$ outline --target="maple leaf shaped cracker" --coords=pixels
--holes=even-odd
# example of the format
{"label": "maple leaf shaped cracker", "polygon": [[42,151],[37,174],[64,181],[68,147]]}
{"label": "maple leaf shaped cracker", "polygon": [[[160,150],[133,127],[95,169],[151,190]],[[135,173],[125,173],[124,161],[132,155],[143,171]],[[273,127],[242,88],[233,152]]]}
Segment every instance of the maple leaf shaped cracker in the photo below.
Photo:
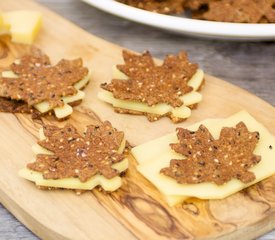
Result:
{"label": "maple leaf shaped cracker", "polygon": [[39,50],[35,48],[33,48],[31,54],[23,56],[20,60],[10,65],[9,71],[10,70],[18,76],[16,77],[0,77],[0,96],[16,100],[22,100],[30,106],[43,102],[48,102],[51,108],[62,107],[64,103],[61,98],[65,96],[71,96],[77,93],[77,89],[73,85],[77,83],[88,75],[88,69],[82,66],[82,59],[68,60],[61,60],[54,66],[50,65],[50,61],[48,57]]}
{"label": "maple leaf shaped cracker", "polygon": [[113,93],[113,96],[118,99],[139,101],[145,103],[150,106],[160,103],[166,103],[174,107],[179,107],[184,104],[180,97],[181,96],[192,91],[192,87],[187,85],[190,78],[194,75],[198,68],[197,64],[193,64],[188,61],[187,56],[185,52],[180,52],[177,56],[169,55],[166,57],[162,65],[158,66],[155,64],[151,55],[148,51],[141,55],[134,54],[127,51],[123,51],[123,56],[125,63],[124,65],[119,65],[116,67],[128,77],[128,80],[114,79],[108,84],[106,83],[101,85],[102,88]]}
{"label": "maple leaf shaped cracker", "polygon": [[275,11],[273,7],[275,2],[274,0],[223,0],[219,1],[214,1],[209,3],[208,10],[200,16],[204,19],[217,21],[232,22],[254,23],[263,22],[275,22]]}
{"label": "maple leaf shaped cracker", "polygon": [[119,175],[119,171],[111,167],[114,164],[120,162],[124,159],[124,155],[118,152],[119,149],[124,138],[123,132],[120,132],[113,128],[110,123],[106,121],[101,126],[88,126],[84,136],[80,135],[72,125],[68,124],[63,128],[48,125],[43,128],[46,139],[38,141],[38,144],[52,153],[53,154],[38,154],[36,157],[36,161],[27,165],[28,169],[43,173],[44,179],[50,179],[79,178],[80,182],[85,182],[97,174],[101,174],[108,179],[114,178],[115,176]]}
{"label": "maple leaf shaped cracker", "polygon": [[170,144],[171,148],[178,153],[184,155],[187,159],[177,160],[171,160],[169,167],[161,169],[161,173],[167,176],[174,178],[178,183],[191,184],[206,182],[213,182],[218,185],[221,185],[229,181],[233,178],[236,178],[245,183],[252,182],[255,178],[254,173],[250,172],[249,169],[261,161],[261,157],[253,154],[253,152],[259,140],[259,132],[249,132],[246,126],[242,121],[233,128],[226,127],[221,130],[219,139],[215,140],[210,133],[207,128],[201,125],[198,130],[194,132],[181,128],[177,129],[177,135],[180,143]]}

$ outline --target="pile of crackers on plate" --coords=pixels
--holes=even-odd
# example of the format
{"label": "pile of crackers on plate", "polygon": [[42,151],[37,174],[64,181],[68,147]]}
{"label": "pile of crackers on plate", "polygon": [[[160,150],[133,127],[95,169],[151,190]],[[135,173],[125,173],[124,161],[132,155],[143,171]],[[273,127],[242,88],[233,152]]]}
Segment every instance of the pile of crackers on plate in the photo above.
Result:
{"label": "pile of crackers on plate", "polygon": [[191,11],[192,18],[204,20],[227,22],[246,23],[275,23],[275,0],[118,0],[118,1],[129,5],[135,7],[150,11],[166,14],[179,14],[185,11]]}

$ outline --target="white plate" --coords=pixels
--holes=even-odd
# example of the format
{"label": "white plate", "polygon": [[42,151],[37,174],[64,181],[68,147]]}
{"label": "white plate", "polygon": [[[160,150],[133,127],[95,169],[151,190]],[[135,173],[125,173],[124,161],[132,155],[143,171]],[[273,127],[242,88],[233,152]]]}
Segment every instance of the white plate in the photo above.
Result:
{"label": "white plate", "polygon": [[250,24],[234,23],[212,22],[214,21],[196,20],[181,16],[170,16],[142,10],[122,4],[113,0],[82,0],[97,8],[109,13],[134,21],[140,23],[176,32],[184,34],[199,36],[203,37],[232,39],[245,40],[260,40],[275,39],[275,24]]}

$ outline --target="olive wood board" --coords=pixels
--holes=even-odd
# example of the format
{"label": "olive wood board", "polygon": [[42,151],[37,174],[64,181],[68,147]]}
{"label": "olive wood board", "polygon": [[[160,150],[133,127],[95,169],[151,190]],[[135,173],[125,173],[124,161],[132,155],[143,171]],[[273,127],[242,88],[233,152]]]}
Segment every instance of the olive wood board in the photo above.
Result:
{"label": "olive wood board", "polygon": [[[136,171],[136,160],[129,155],[130,166],[123,180],[123,186],[116,192],[108,194],[97,189],[84,193],[79,196],[73,191],[67,190],[53,190],[49,191],[37,189],[34,184],[18,177],[17,172],[34,158],[31,148],[38,136],[38,130],[41,126],[42,122],[61,125],[66,123],[55,121],[51,115],[41,120],[32,121],[30,115],[0,113],[0,147],[1,151],[0,160],[0,202],[32,231],[43,239],[82,239],[201,239],[253,239],[275,228],[275,176],[225,199],[208,201],[195,199],[191,199],[174,207],[169,207],[155,187]],[[253,95],[220,79],[206,75],[205,80],[205,85],[202,90],[203,100],[188,120],[180,124],[174,124],[168,119],[164,118],[156,122],[151,123],[143,116],[135,116],[118,114],[107,104],[100,101],[96,97],[100,84],[111,80],[112,65],[122,62],[121,52],[122,48],[92,35],[38,4],[28,0],[13,1],[7,0],[0,0],[0,10],[34,9],[43,12],[43,26],[35,44],[43,50],[56,62],[62,58],[82,57],[86,65],[93,70],[92,80],[85,90],[86,98],[75,110],[68,122],[72,123],[81,131],[89,124],[97,123],[104,120],[109,120],[117,128],[124,131],[131,147],[137,145],[165,134],[174,131],[176,127],[183,126],[208,118],[219,118],[226,117],[244,108],[275,135],[275,111],[274,107]],[[11,44],[8,37],[0,37],[0,69],[6,66],[26,51],[28,46],[17,44]]]}

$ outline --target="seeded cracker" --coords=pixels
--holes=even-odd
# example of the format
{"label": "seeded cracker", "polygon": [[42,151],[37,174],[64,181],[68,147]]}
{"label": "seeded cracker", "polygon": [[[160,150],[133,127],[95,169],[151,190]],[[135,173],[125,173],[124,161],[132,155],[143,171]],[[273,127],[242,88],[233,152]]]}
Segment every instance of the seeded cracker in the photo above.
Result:
{"label": "seeded cracker", "polygon": [[274,8],[275,0],[222,0],[216,1],[218,0],[211,0],[208,4],[202,11],[194,12],[193,17],[208,20],[214,21],[231,22],[252,23],[271,22],[269,23],[275,22],[275,12]]}
{"label": "seeded cracker", "polygon": [[0,97],[0,112],[18,113],[32,113],[33,111],[33,109],[26,104],[26,103],[22,101],[18,101],[12,100],[6,98]]}
{"label": "seeded cracker", "polygon": [[[182,106],[184,104],[180,97],[192,91],[192,87],[188,85],[188,81],[194,76],[198,68],[197,64],[190,63],[185,52],[180,52],[177,56],[169,55],[165,58],[162,65],[156,65],[151,55],[148,51],[140,55],[133,54],[127,51],[123,51],[123,56],[125,64],[115,66],[129,78],[127,80],[123,79],[113,79],[110,84],[105,83],[100,85],[102,88],[112,93],[115,99],[134,101],[143,103],[151,107],[157,104],[162,103],[168,104],[174,108]],[[167,115],[171,118],[171,114],[159,115],[154,115],[149,113],[145,113],[119,108],[114,109],[120,113],[141,114],[146,115],[149,120],[153,121]]]}
{"label": "seeded cracker", "polygon": [[185,0],[167,0],[163,1],[157,0],[119,0],[119,2],[135,7],[154,12],[166,14],[175,13],[182,13],[183,11],[183,2],[184,4]]}
{"label": "seeded cracker", "polygon": [[16,78],[12,78],[0,77],[0,96],[10,99],[24,101],[30,106],[46,101],[50,103],[51,108],[61,107],[65,104],[61,101],[61,97],[73,95],[77,93],[77,89],[75,89],[73,85],[81,80],[88,75],[88,69],[82,66],[82,59],[68,60],[60,60],[54,67],[50,63],[49,58],[38,49],[33,49],[31,53],[21,58],[18,62],[11,64],[8,70],[10,70],[19,76]]}
{"label": "seeded cracker", "polygon": [[72,125],[68,124],[63,128],[48,125],[43,128],[46,139],[38,141],[38,144],[42,147],[52,152],[52,155],[38,154],[35,162],[28,164],[26,168],[39,172],[43,174],[44,179],[61,179],[73,177],[74,178],[79,178],[80,182],[85,182],[95,175],[100,174],[109,179],[119,175],[118,171],[111,166],[114,164],[120,162],[124,159],[124,155],[117,152],[124,138],[123,132],[120,132],[113,128],[110,123],[106,121],[101,126],[88,126],[84,136],[80,135]]}
{"label": "seeded cracker", "polygon": [[219,139],[215,140],[207,129],[202,124],[196,132],[192,132],[186,129],[177,128],[177,135],[180,143],[170,144],[171,148],[176,152],[181,154],[186,157],[186,159],[178,160],[171,160],[169,167],[161,169],[161,173],[167,176],[174,178],[178,183],[185,184],[193,184],[205,182],[212,182],[218,185],[221,185],[229,181],[233,178],[237,178],[244,183],[249,183],[255,179],[254,173],[249,171],[249,169],[259,163],[262,157],[252,154],[259,140],[259,132],[249,132],[246,126],[242,121],[233,128],[226,127],[221,130]]}

